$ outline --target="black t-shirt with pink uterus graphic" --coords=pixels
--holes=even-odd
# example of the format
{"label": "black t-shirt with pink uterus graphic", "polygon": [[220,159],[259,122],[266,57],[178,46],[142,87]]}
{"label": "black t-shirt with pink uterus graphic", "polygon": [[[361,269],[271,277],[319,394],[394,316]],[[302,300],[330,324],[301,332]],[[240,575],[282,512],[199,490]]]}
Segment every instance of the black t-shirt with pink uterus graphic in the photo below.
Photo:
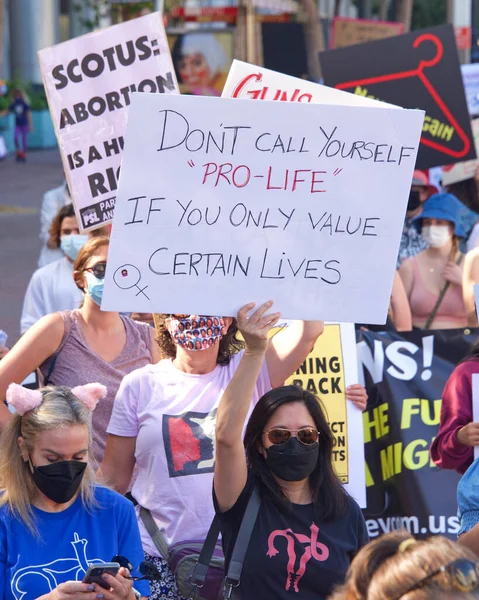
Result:
{"label": "black t-shirt with pink uterus graphic", "polygon": [[[323,521],[316,518],[313,504],[301,505],[293,503],[291,511],[282,511],[267,495],[262,495],[262,502],[249,544],[244,563],[239,590],[235,591],[234,598],[245,600],[325,600],[335,587],[343,582],[352,558],[368,540],[366,525],[360,509],[356,502],[349,497],[345,514],[331,521]],[[227,569],[229,564],[238,532],[254,482],[250,480],[234,506],[227,512],[219,514]]]}

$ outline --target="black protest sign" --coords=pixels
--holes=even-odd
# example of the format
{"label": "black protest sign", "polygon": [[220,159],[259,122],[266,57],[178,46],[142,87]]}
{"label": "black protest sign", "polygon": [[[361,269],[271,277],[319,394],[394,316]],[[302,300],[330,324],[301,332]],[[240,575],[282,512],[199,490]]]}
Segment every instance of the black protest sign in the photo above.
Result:
{"label": "black protest sign", "polygon": [[417,331],[405,333],[359,332],[357,347],[359,362],[363,369],[365,383],[369,396],[368,409],[364,414],[364,427],[366,466],[367,506],[365,513],[370,538],[393,530],[407,528],[414,535],[442,534],[455,539],[459,526],[457,515],[456,488],[460,477],[456,472],[438,469],[430,459],[430,447],[439,427],[442,390],[456,364],[464,357],[479,334],[479,330],[450,330],[446,331]]}
{"label": "black protest sign", "polygon": [[426,111],[416,168],[424,169],[476,158],[476,154],[452,25],[448,25],[430,29],[418,31],[382,40],[347,47],[320,53],[320,59],[325,85],[406,108],[418,108]]}

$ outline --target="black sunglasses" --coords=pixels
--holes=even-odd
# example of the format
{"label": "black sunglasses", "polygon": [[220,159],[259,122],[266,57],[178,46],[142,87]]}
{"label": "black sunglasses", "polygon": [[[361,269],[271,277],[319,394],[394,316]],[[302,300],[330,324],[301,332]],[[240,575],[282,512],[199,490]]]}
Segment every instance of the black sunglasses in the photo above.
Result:
{"label": "black sunglasses", "polygon": [[462,592],[470,592],[479,588],[479,577],[476,563],[468,559],[456,559],[456,560],[432,572],[405,591],[393,600],[399,600],[412,591],[422,587],[433,578],[442,573],[446,573],[449,575],[453,588]]}
{"label": "black sunglasses", "polygon": [[84,271],[92,272],[93,274],[96,278],[101,280],[105,278],[106,268],[107,263],[103,261],[104,262],[99,262],[94,265],[94,266],[84,269]]}

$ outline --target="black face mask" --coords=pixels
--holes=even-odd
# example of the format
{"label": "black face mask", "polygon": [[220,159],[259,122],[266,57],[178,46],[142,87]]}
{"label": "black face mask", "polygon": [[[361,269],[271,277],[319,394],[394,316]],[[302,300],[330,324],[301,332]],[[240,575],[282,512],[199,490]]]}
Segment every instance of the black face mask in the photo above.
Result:
{"label": "black face mask", "polygon": [[409,196],[409,198],[407,206],[407,210],[408,212],[416,210],[421,204],[419,191],[415,190],[411,190]]}
{"label": "black face mask", "polygon": [[34,466],[30,459],[33,469],[32,477],[39,490],[47,497],[54,502],[61,504],[67,503],[74,497],[80,486],[87,464],[86,462],[78,461],[63,461],[38,467]]}
{"label": "black face mask", "polygon": [[296,437],[291,437],[287,442],[270,446],[266,450],[266,463],[269,468],[276,476],[285,481],[300,481],[309,477],[313,471],[317,463],[319,451],[319,445],[317,442],[310,445],[305,445],[298,441]]}

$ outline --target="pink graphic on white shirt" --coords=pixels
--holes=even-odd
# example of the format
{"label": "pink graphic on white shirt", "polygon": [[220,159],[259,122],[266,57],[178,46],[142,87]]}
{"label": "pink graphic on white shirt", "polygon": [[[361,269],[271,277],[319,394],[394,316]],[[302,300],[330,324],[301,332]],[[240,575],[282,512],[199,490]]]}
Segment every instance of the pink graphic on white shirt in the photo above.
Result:
{"label": "pink graphic on white shirt", "polygon": [[[319,528],[313,523],[310,527],[310,538],[307,535],[294,533],[291,529],[280,530],[276,530],[271,533],[268,539],[268,546],[267,557],[275,557],[279,552],[275,546],[275,539],[278,537],[284,537],[287,541],[287,553],[288,555],[287,576],[285,588],[288,592],[292,585],[295,592],[299,592],[299,582],[305,573],[307,564],[311,558],[321,562],[327,560],[329,556],[329,550],[327,546],[318,541]],[[295,565],[298,558],[296,552],[295,541],[305,545],[304,552],[300,557],[298,570],[295,572]]]}

